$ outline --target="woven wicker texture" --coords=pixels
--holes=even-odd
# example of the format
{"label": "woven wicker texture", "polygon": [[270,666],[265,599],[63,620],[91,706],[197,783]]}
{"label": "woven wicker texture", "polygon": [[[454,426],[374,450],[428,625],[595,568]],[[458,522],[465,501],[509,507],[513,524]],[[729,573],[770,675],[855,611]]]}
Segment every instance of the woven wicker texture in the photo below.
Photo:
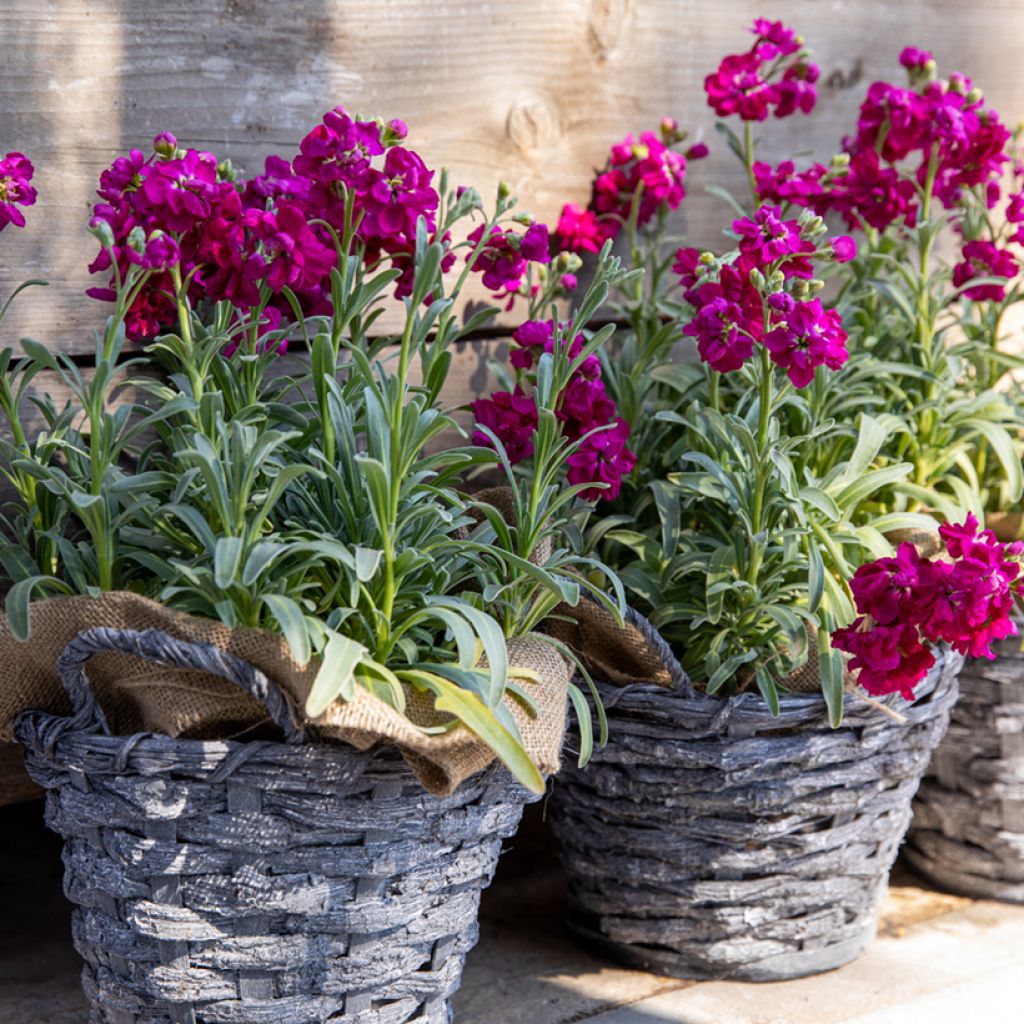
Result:
{"label": "woven wicker texture", "polygon": [[[19,712],[38,709],[64,715],[70,707],[55,666],[62,650],[77,634],[94,627],[136,630],[157,629],[181,641],[214,647],[252,665],[277,682],[299,709],[303,706],[318,669],[316,660],[303,667],[295,663],[282,636],[176,612],[131,592],[110,592],[95,598],[80,596],[42,600],[31,605],[31,639],[25,644],[14,639],[3,616],[0,621],[0,739],[9,739],[14,720]],[[124,735],[142,731],[192,739],[223,739],[247,734],[268,720],[262,705],[222,678],[189,667],[157,666],[124,654],[101,652],[89,670],[113,733]],[[440,725],[451,717],[437,712],[431,697],[409,690],[405,715],[359,686],[352,700],[334,703],[313,724],[321,738],[342,741],[363,750],[383,742],[400,751],[425,788],[439,796],[447,793],[494,761],[494,752],[465,728],[429,733],[419,727]],[[544,775],[557,772],[565,724],[569,672],[567,664],[549,644],[534,636],[509,640],[509,666],[531,669],[541,681],[527,685],[539,712],[533,717],[516,698],[507,698],[508,707],[522,734],[524,748]]]}
{"label": "woven wicker texture", "polygon": [[[397,1024],[412,1020],[438,1024],[449,1020],[449,997],[459,984],[464,956],[476,941],[478,894],[490,881],[503,840],[514,832],[529,794],[494,764],[443,798],[428,795],[397,751],[380,745],[368,750],[306,742],[290,701],[260,670],[214,647],[183,642],[158,631],[135,632],[96,628],[72,641],[59,663],[74,710],[71,718],[27,711],[14,726],[31,776],[47,789],[47,823],[65,838],[66,892],[74,904],[74,943],[85,961],[83,983],[92,1006],[90,1024]],[[288,741],[255,740],[246,743],[185,740],[150,734],[109,736],[83,667],[94,654],[112,650],[229,679],[265,707]]]}
{"label": "woven wicker texture", "polygon": [[883,701],[906,717],[905,725],[854,697],[847,697],[843,727],[831,730],[820,695],[786,695],[776,720],[755,693],[722,699],[696,693],[654,629],[635,614],[630,619],[672,668],[673,690],[644,683],[618,688],[601,685],[610,721],[610,742],[583,771],[567,763],[553,790],[551,815],[570,877],[570,927],[580,939],[633,966],[682,977],[769,980],[797,977],[835,967],[854,959],[871,940],[890,868],[909,822],[911,800],[956,699],[959,657],[943,650],[913,706],[894,696]]}
{"label": "woven wicker texture", "polygon": [[933,756],[932,765],[915,799],[912,824],[904,854],[909,864],[938,885],[966,895],[1024,903],[1024,654],[1019,636],[999,642],[996,661],[974,660],[966,665],[960,676],[961,697],[954,708],[948,733]]}

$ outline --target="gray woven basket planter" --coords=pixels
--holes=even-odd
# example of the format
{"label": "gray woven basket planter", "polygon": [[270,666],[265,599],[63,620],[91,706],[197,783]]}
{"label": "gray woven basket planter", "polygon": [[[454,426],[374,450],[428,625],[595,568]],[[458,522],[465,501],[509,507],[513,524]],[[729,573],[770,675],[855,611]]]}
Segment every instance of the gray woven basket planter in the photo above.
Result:
{"label": "gray woven basket planter", "polygon": [[[65,838],[65,892],[74,903],[73,940],[85,963],[82,981],[91,1004],[90,1024],[390,1024],[450,1021],[449,998],[459,984],[464,957],[476,941],[478,896],[491,879],[503,840],[515,831],[528,795],[501,767],[486,769],[445,799],[428,795],[396,751],[306,743],[283,695],[260,671],[212,647],[181,643],[162,633],[93,629],[69,644],[59,666],[76,711],[70,719],[29,711],[15,725],[32,777],[47,790],[47,824]],[[201,742],[154,735],[110,736],[83,669],[91,655],[111,648],[177,667],[198,668],[232,679],[263,702],[289,741]]]}
{"label": "gray woven basket planter", "polygon": [[[847,698],[843,726],[830,729],[823,699],[815,693],[784,696],[779,717],[774,719],[757,693],[722,699],[695,692],[666,646],[665,662],[674,666],[674,690],[641,683],[622,688],[600,685],[609,715],[610,741],[584,770],[567,763],[558,779],[551,798],[552,820],[569,876],[569,928],[581,941],[630,966],[684,978],[764,981],[794,978],[835,968],[856,958],[873,938],[888,874],[910,820],[911,801],[932,752],[947,727],[961,658],[943,650],[913,705],[892,697],[884,701],[907,718],[905,726],[855,698]],[[663,643],[645,619],[632,617],[654,644]]]}
{"label": "gray woven basket planter", "polygon": [[977,660],[967,663],[960,677],[961,695],[951,719],[949,731],[932,758],[932,764],[915,799],[913,819],[904,855],[913,868],[941,887],[970,896],[1024,903],[1024,657],[1019,636],[996,644],[996,661]]}

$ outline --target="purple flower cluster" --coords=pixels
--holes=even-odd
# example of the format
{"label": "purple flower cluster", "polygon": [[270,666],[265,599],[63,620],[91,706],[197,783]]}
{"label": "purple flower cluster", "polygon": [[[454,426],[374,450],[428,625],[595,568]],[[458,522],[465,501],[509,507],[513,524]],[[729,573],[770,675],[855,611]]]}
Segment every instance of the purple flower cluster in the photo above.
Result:
{"label": "purple flower cluster", "polygon": [[[240,308],[270,307],[287,317],[292,311],[284,290],[292,291],[306,314],[330,312],[330,273],[338,258],[328,225],[338,233],[344,229],[347,203],[354,209],[354,244],[371,267],[386,259],[401,270],[395,296],[411,294],[416,224],[421,217],[434,233],[439,197],[432,185],[433,175],[418,154],[399,145],[408,132],[403,122],[358,121],[338,106],[301,140],[298,153],[291,162],[277,155],[267,158],[264,173],[238,183],[219,173],[217,159],[209,152],[179,149],[173,136],[163,132],[154,139],[154,152],[148,157],[136,149],[102,173],[93,223],[108,227],[114,244],[102,250],[89,270],[123,277],[132,264],[152,272],[125,320],[130,338],[150,338],[175,319],[174,279],[187,281],[190,301],[227,301]],[[113,299],[113,287],[90,289],[94,298]],[[442,269],[450,269],[455,256],[447,251]]]}
{"label": "purple flower cluster", "polygon": [[961,249],[962,260],[953,267],[953,284],[958,288],[964,288],[963,295],[972,300],[1001,302],[1007,297],[1004,285],[994,281],[965,288],[974,278],[1000,278],[1008,280],[1014,278],[1020,270],[1020,265],[1016,257],[1008,250],[999,248],[991,241],[978,239],[966,242]]}
{"label": "purple flower cluster", "polygon": [[872,83],[862,104],[854,134],[845,140],[842,161],[830,167],[817,163],[801,172],[788,160],[775,167],[760,162],[753,167],[760,201],[808,207],[820,215],[832,212],[840,213],[850,227],[883,230],[897,222],[913,227],[918,219],[920,188],[930,183],[934,196],[947,208],[956,208],[966,190],[981,186],[989,190],[991,204],[999,196],[998,178],[1008,158],[1005,151],[1011,134],[993,110],[984,108],[982,95],[964,75],[953,73],[946,81],[934,78],[935,63],[929,52],[908,46],[901,54],[901,63],[908,71],[909,83],[905,86],[879,81]]}
{"label": "purple flower cluster", "polygon": [[922,558],[911,543],[902,543],[894,557],[878,559],[859,568],[850,583],[859,617],[849,626],[833,633],[833,646],[853,656],[849,666],[858,673],[858,682],[871,694],[880,695],[897,692],[912,700],[914,686],[923,679],[935,660],[929,645],[945,642],[969,657],[994,658],[991,643],[1018,633],[1011,616],[1015,594],[1021,587],[1020,564],[1024,543],[1001,544],[991,531],[979,531],[976,518],[970,513],[963,524],[939,527],[949,559]]}
{"label": "purple flower cluster", "polygon": [[739,239],[739,254],[735,261],[712,270],[713,261],[692,248],[678,250],[673,268],[679,276],[685,299],[694,307],[694,315],[682,332],[696,340],[699,357],[717,372],[729,372],[739,369],[753,354],[757,345],[763,344],[773,362],[785,371],[794,386],[801,388],[810,384],[819,365],[838,370],[848,359],[847,336],[837,311],[825,308],[819,298],[798,298],[786,290],[767,290],[766,282],[777,276],[784,289],[787,284],[813,279],[815,259],[843,262],[854,257],[857,247],[848,236],[837,236],[822,247],[799,221],[784,219],[778,206],[761,206],[753,216],[737,219],[732,226]]}
{"label": "purple flower cluster", "polygon": [[750,29],[756,40],[747,52],[725,56],[716,71],[705,78],[704,86],[709,104],[719,117],[735,115],[745,121],[763,121],[772,113],[779,119],[799,111],[810,114],[817,101],[816,83],[820,75],[819,67],[809,60],[801,38],[781,22],[759,18]]}
{"label": "purple flower cluster", "polygon": [[[476,259],[473,270],[481,274],[483,284],[493,292],[496,301],[507,300],[506,308],[510,310],[516,296],[520,293],[530,262],[545,264],[551,262],[548,227],[542,223],[532,221],[523,233],[503,229],[496,225],[492,227]],[[481,225],[468,235],[468,242],[475,248],[483,237],[485,226]],[[473,259],[471,251],[466,260]]]}
{"label": "purple flower cluster", "polygon": [[31,206],[36,202],[37,194],[35,189],[29,184],[34,174],[33,164],[20,152],[9,152],[0,161],[0,232],[10,223],[17,227],[25,227],[25,218],[18,206]]}
{"label": "purple flower cluster", "polygon": [[595,178],[591,200],[585,210],[575,203],[563,206],[557,227],[556,240],[561,249],[577,253],[598,252],[607,240],[616,237],[631,216],[634,204],[638,201],[637,226],[642,228],[661,210],[676,210],[684,198],[687,161],[707,157],[708,147],[699,141],[681,152],[675,148],[687,138],[674,119],[666,118],[662,122],[658,133],[646,130],[637,139],[631,134],[611,147],[609,158],[603,170]]}
{"label": "purple flower cluster", "polygon": [[[623,478],[632,471],[637,459],[627,446],[631,428],[620,416],[602,381],[600,360],[593,354],[584,358],[557,401],[556,414],[564,436],[578,445],[568,459],[567,479],[573,485],[600,484],[580,492],[585,501],[612,500],[620,493]],[[512,334],[516,345],[508,359],[516,370],[519,381],[512,392],[502,391],[471,403],[477,424],[490,429],[502,443],[511,462],[518,463],[534,454],[533,433],[538,423],[538,414],[532,390],[536,382],[535,371],[541,355],[554,352],[555,338],[554,322],[550,321],[526,321]],[[578,333],[567,346],[567,358],[574,359],[580,355],[585,341]],[[478,428],[473,435],[474,444],[490,447],[491,439]],[[528,392],[522,387],[525,382],[532,389]]]}

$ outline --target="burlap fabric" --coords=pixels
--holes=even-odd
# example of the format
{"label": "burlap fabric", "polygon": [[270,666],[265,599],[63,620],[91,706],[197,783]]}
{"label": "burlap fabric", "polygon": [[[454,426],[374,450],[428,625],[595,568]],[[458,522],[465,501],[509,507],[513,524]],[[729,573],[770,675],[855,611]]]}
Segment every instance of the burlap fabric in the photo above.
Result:
{"label": "burlap fabric", "polygon": [[[97,597],[59,597],[35,603],[31,610],[31,639],[24,644],[14,639],[5,621],[0,624],[0,739],[10,739],[15,716],[31,708],[62,715],[70,710],[55,667],[59,654],[74,637],[93,627],[161,631],[178,640],[211,645],[255,666],[283,688],[299,716],[316,674],[318,663],[298,666],[280,635],[246,628],[230,628],[221,623],[172,611],[155,602],[128,592],[114,592]],[[89,672],[115,735],[149,732],[190,739],[249,738],[268,727],[267,714],[256,701],[222,678],[191,670],[159,668],[123,653],[102,653],[94,659]],[[429,793],[450,794],[464,781],[494,762],[493,751],[462,727],[434,736],[421,731],[448,718],[435,712],[431,698],[410,691],[405,716],[360,687],[351,702],[337,702],[312,723],[319,739],[342,741],[362,751],[382,742],[397,749]],[[539,708],[534,718],[512,699],[508,704],[521,730],[526,750],[545,776],[557,772],[565,721],[569,669],[562,658],[542,640],[526,638],[509,641],[510,666],[536,671],[542,682],[525,685]]]}
{"label": "burlap fabric", "polygon": [[[596,678],[619,685],[627,685],[639,680],[666,687],[671,685],[672,673],[666,662],[664,651],[652,642],[651,637],[629,619],[620,626],[609,611],[592,600],[582,599],[576,607],[560,606],[553,617],[545,623],[543,629],[575,652]],[[810,693],[821,691],[821,680],[816,651],[816,629],[807,626],[808,659],[802,667],[779,682],[791,692]]]}
{"label": "burlap fabric", "polygon": [[1018,512],[996,512],[986,514],[985,521],[986,528],[991,529],[999,540],[1003,542],[1010,542],[1020,539],[1024,533],[1024,513]]}

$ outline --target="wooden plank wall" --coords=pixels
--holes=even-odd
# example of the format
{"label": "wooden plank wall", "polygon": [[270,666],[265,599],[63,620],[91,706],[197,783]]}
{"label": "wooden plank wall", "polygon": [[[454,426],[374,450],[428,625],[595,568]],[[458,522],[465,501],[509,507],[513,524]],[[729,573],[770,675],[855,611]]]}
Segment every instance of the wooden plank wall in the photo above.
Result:
{"label": "wooden plank wall", "polygon": [[454,177],[489,191],[504,177],[537,215],[552,218],[563,201],[585,199],[591,174],[613,140],[670,114],[709,138],[715,155],[694,168],[684,216],[696,241],[714,240],[724,220],[720,202],[702,194],[702,183],[740,184],[730,155],[718,144],[700,82],[721,55],[746,45],[745,27],[760,13],[796,24],[814,47],[823,70],[822,100],[814,116],[765,125],[768,156],[810,148],[827,158],[853,119],[862,91],[874,77],[897,74],[896,55],[906,42],[933,48],[945,68],[973,73],[1011,124],[1024,117],[1024,73],[1018,56],[1024,29],[1024,5],[1017,0],[900,0],[789,0],[766,5],[758,0],[526,0],[503,4],[451,0],[4,0],[0,40],[0,152],[20,148],[37,162],[40,198],[27,232],[5,231],[0,249],[0,296],[27,275],[50,278],[51,288],[16,307],[3,333],[9,338],[27,332],[56,348],[87,353],[102,310],[82,296],[95,243],[83,230],[97,175],[115,154],[134,145],[146,147],[156,130],[169,129],[186,143],[211,149],[248,169],[258,169],[267,152],[291,150],[324,110],[339,102],[356,111],[403,117],[412,127],[410,142],[434,165],[450,165]]}

